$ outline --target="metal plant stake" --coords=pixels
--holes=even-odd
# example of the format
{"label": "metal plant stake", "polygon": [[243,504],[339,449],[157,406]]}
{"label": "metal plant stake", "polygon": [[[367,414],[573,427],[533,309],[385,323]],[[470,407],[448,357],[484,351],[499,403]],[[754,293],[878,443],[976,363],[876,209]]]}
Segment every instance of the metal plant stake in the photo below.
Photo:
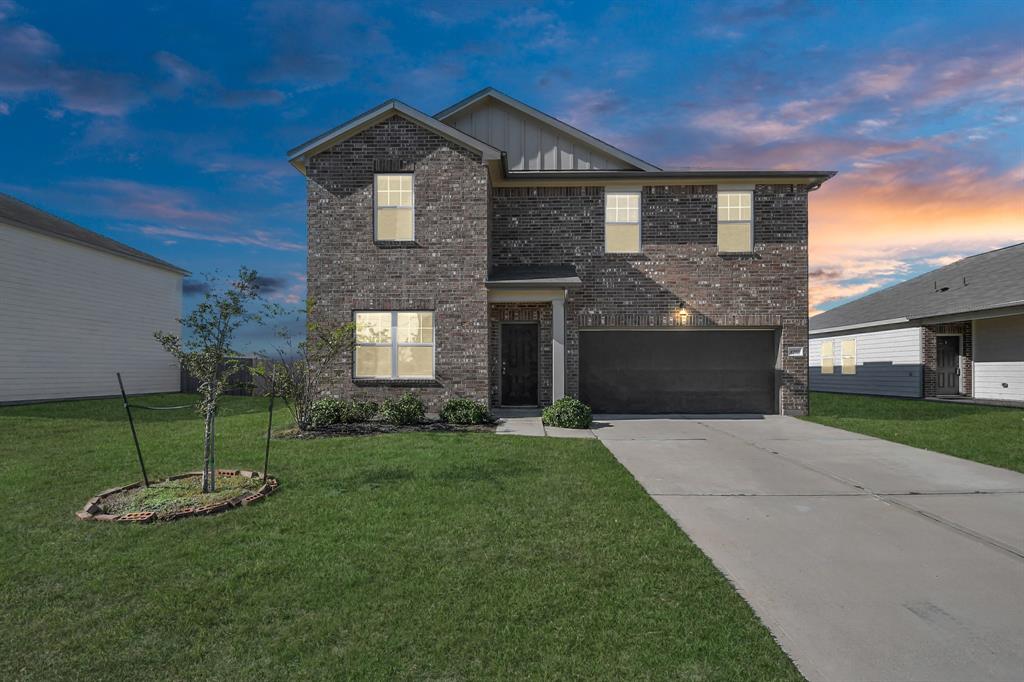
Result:
{"label": "metal plant stake", "polygon": [[126,411],[133,439],[137,453],[138,460],[141,470],[145,487],[149,487],[149,482],[142,455],[140,446],[135,427],[133,418],[121,375],[118,371],[117,376],[124,407]]}

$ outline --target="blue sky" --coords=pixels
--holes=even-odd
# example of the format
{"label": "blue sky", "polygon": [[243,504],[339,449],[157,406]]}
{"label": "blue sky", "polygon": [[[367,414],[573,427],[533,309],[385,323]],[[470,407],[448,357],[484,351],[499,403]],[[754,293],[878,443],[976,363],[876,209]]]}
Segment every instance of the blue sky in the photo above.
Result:
{"label": "blue sky", "polygon": [[762,3],[438,2],[15,2],[0,0],[0,190],[196,272],[232,272],[245,263],[269,278],[271,296],[285,304],[304,298],[305,242],[304,178],[285,162],[285,150],[392,96],[432,114],[483,86],[491,85],[663,167],[797,167],[840,170],[840,175],[812,196],[812,307],[819,310],[975,251],[1024,240],[1024,2],[818,3],[780,0]]}

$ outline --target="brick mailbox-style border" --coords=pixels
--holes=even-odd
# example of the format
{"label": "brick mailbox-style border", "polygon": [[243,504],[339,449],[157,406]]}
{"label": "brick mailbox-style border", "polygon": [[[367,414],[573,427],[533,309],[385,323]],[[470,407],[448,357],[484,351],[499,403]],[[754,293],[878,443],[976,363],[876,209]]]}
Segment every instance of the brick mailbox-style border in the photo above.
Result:
{"label": "brick mailbox-style border", "polygon": [[[102,504],[109,496],[142,487],[144,483],[138,482],[102,491],[90,499],[76,515],[80,520],[101,521],[112,521],[134,523],[144,523],[156,520],[174,520],[185,517],[214,514],[241,506],[247,506],[263,499],[276,491],[279,486],[277,479],[268,476],[263,485],[256,491],[248,490],[233,498],[213,504],[180,509],[167,516],[158,519],[155,512],[134,512],[122,514],[108,514],[103,512]],[[248,470],[229,470],[217,469],[216,476],[240,476],[252,479],[262,479],[262,473]],[[202,472],[194,471],[167,477],[167,481],[201,476]]]}

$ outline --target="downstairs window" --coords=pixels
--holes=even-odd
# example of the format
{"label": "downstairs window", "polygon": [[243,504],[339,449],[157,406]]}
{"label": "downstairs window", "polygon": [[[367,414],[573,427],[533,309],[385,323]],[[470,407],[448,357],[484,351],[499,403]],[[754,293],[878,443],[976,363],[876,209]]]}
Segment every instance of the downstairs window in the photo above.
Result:
{"label": "downstairs window", "polygon": [[833,341],[823,341],[821,345],[821,374],[832,374],[834,370],[834,358]]}
{"label": "downstairs window", "polygon": [[415,379],[429,379],[434,377],[434,314],[428,311],[366,311],[355,313],[356,334],[354,378]]}

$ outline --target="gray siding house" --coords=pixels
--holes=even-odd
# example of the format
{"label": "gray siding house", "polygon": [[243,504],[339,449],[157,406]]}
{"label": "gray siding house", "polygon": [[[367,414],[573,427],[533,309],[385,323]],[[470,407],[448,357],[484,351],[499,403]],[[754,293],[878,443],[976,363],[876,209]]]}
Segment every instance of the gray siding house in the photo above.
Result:
{"label": "gray siding house", "polygon": [[182,300],[182,279],[187,272],[171,264],[38,209],[7,195],[0,194],[0,403],[8,403],[116,395],[119,390],[115,374],[122,371],[129,390],[135,393],[178,391],[180,383],[178,363],[153,339],[154,330],[178,331]]}
{"label": "gray siding house", "polygon": [[567,395],[578,396],[603,413],[804,413],[807,408],[807,196],[834,174],[820,171],[663,170],[488,87],[431,117],[393,99],[293,149],[289,161],[308,178],[308,285],[316,322],[330,326],[356,322],[356,348],[333,365],[319,392],[341,397],[392,398],[411,389],[435,409],[449,397],[469,397],[497,406],[539,406]]}
{"label": "gray siding house", "polygon": [[962,397],[1024,404],[1024,243],[972,256],[814,316],[810,321],[810,380],[812,390],[908,397]]}

